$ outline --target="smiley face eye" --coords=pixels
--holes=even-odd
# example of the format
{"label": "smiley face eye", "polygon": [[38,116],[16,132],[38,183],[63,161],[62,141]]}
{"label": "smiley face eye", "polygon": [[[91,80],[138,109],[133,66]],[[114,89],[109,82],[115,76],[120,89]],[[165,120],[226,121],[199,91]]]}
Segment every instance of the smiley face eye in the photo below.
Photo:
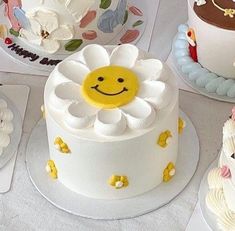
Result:
{"label": "smiley face eye", "polygon": [[235,155],[234,152],[231,156],[231,158],[235,159]]}
{"label": "smiley face eye", "polygon": [[104,82],[104,77],[98,77],[98,81],[102,82],[103,80]]}
{"label": "smiley face eye", "polygon": [[118,82],[121,83],[125,82],[124,81],[124,79],[122,78],[118,78]]}

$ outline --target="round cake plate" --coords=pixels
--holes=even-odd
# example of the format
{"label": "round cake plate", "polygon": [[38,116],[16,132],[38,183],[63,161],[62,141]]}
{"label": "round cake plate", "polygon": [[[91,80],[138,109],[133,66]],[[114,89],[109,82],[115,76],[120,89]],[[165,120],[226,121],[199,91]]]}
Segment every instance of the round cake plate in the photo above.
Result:
{"label": "round cake plate", "polygon": [[218,162],[219,158],[216,159],[216,160],[212,162],[212,163],[208,168],[203,177],[201,182],[198,197],[199,195],[199,201],[201,210],[205,221],[208,225],[213,231],[218,231],[220,230],[217,225],[217,219],[216,215],[211,212],[207,207],[205,199],[207,194],[209,191],[208,183],[207,181],[207,177],[210,171],[214,168],[218,166]]}
{"label": "round cake plate", "polygon": [[[5,44],[4,40],[0,39],[0,46],[5,53],[10,57],[24,65],[37,70],[45,71],[46,73],[50,73],[54,69],[55,65],[49,65],[41,64],[42,60],[55,61],[59,60],[63,60],[69,56],[73,54],[73,53],[62,54],[58,55],[58,54],[53,55],[38,51],[39,50],[33,50],[31,46],[26,44],[21,40],[15,36],[9,35],[10,39],[11,37],[14,45],[15,42],[19,48],[21,48],[38,56],[38,58],[34,61],[32,61],[28,58],[24,58],[20,56],[15,52],[8,48],[11,44]],[[110,41],[109,41],[107,45],[117,45],[121,44],[121,38],[128,32],[134,30],[138,31],[138,36],[133,35],[129,35],[128,42],[133,44],[137,43],[144,33],[146,28],[147,22],[147,14],[146,16],[147,9],[144,8],[145,4],[141,4],[141,0],[135,1],[137,0],[129,0],[129,6],[133,6],[137,7],[141,11],[143,15],[136,15],[130,12],[126,23],[123,28],[121,32],[119,32],[117,36]],[[0,7],[0,24],[4,24],[10,28],[10,24],[8,20],[4,15],[4,3]]]}
{"label": "round cake plate", "polygon": [[216,93],[211,93],[206,90],[206,88],[200,87],[188,78],[188,74],[183,73],[179,65],[178,65],[174,56],[174,42],[175,44],[177,33],[175,37],[176,38],[174,38],[171,52],[169,57],[170,57],[172,65],[172,67],[180,78],[190,87],[202,95],[220,101],[232,103],[235,103],[235,98],[233,98],[226,96],[219,95]]}
{"label": "round cake plate", "polygon": [[6,165],[7,163],[13,156],[16,152],[21,139],[22,131],[22,121],[21,116],[19,112],[12,102],[12,101],[8,99],[5,95],[0,92],[0,99],[2,99],[6,101],[9,109],[11,110],[14,115],[13,122],[14,129],[12,133],[10,135],[10,143],[7,147],[3,149],[3,152],[1,156],[0,154],[0,169]]}
{"label": "round cake plate", "polygon": [[31,181],[38,191],[51,203],[57,207],[72,214],[88,218],[107,220],[132,218],[149,213],[165,205],[175,198],[188,184],[196,171],[199,159],[199,140],[195,129],[192,123],[185,113],[181,112],[180,115],[186,123],[186,127],[179,141],[179,154],[176,166],[177,166],[177,173],[173,179],[170,182],[161,184],[153,190],[139,196],[133,198],[120,200],[101,200],[89,198],[78,194],[71,191],[58,181],[52,180],[46,172],[45,165],[49,158],[49,153],[45,121],[41,119],[34,129],[28,143],[26,155],[26,164]]}

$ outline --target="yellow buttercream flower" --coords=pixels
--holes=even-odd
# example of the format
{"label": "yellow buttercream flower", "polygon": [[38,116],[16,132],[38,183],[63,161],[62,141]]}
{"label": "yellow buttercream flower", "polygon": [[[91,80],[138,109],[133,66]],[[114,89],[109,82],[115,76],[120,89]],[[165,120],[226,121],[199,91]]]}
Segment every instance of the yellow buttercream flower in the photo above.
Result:
{"label": "yellow buttercream flower", "polygon": [[170,162],[165,169],[163,173],[163,181],[166,182],[170,181],[175,174],[176,173],[175,166],[172,162]]}
{"label": "yellow buttercream flower", "polygon": [[47,163],[46,168],[46,170],[49,174],[51,178],[56,179],[57,179],[57,169],[53,160],[49,160]]}
{"label": "yellow buttercream flower", "polygon": [[179,118],[178,121],[178,133],[181,134],[182,134],[184,129],[186,125],[185,121],[183,119]]}
{"label": "yellow buttercream flower", "polygon": [[66,154],[70,153],[70,150],[68,146],[62,139],[63,138],[57,137],[54,142],[55,148],[61,152],[62,153]]}
{"label": "yellow buttercream flower", "polygon": [[128,186],[129,184],[127,176],[122,176],[112,175],[109,180],[109,184],[117,189],[120,189]]}
{"label": "yellow buttercream flower", "polygon": [[166,148],[167,147],[169,142],[169,138],[173,137],[172,136],[171,132],[168,130],[166,131],[161,133],[158,139],[157,144],[163,148]]}
{"label": "yellow buttercream flower", "polygon": [[43,105],[41,106],[42,118],[45,119],[46,117],[45,106]]}

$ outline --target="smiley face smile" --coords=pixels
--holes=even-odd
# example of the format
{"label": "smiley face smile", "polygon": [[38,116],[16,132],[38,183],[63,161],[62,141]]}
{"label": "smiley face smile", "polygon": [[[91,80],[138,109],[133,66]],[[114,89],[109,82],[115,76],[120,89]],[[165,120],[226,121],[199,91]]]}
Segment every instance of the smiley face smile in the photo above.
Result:
{"label": "smiley face smile", "polygon": [[112,93],[114,94],[109,93],[106,93],[98,89],[99,85],[98,84],[95,86],[91,87],[91,88],[104,95],[109,96],[116,96],[122,94],[122,93],[127,91],[129,90],[125,87],[124,86],[123,90],[117,93]]}

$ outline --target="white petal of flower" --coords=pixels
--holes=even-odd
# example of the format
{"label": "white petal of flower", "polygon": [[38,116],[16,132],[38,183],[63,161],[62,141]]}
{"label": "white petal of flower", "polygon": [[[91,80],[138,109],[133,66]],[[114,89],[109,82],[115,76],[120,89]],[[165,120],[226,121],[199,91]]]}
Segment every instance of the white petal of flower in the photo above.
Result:
{"label": "white petal of flower", "polygon": [[59,73],[62,74],[65,79],[72,81],[80,85],[82,85],[82,83],[84,79],[90,72],[90,70],[83,64],[73,60],[69,60],[67,61],[61,62],[57,67]]}
{"label": "white petal of flower", "polygon": [[73,29],[68,26],[61,26],[50,34],[50,38],[54,40],[68,40],[73,38],[74,34]]}
{"label": "white petal of flower", "polygon": [[139,51],[137,47],[133,45],[129,44],[122,44],[124,45],[117,46],[113,51],[111,55],[110,60],[111,65],[122,66],[122,67],[131,68],[134,66],[137,60],[139,55]]}
{"label": "white petal of flower", "polygon": [[59,50],[60,46],[60,43],[58,41],[49,39],[43,39],[42,42],[42,46],[45,50],[47,52],[51,54],[52,54]]}
{"label": "white petal of flower", "polygon": [[151,80],[157,80],[160,78],[162,70],[163,70],[163,65],[161,61],[156,59],[150,59],[146,60],[141,60],[137,61],[135,66],[132,69],[137,75],[140,80],[140,81]]}
{"label": "white petal of flower", "polygon": [[36,12],[34,18],[42,27],[42,29],[50,33],[57,29],[59,26],[58,22],[58,18],[57,14],[51,11],[44,11],[40,10]]}
{"label": "white petal of flower", "polygon": [[98,68],[110,65],[110,60],[108,52],[107,53],[106,49],[99,45],[95,45],[91,44],[93,45],[89,45],[82,50],[83,58],[86,64],[89,68],[90,70],[94,70]]}
{"label": "white petal of flower", "polygon": [[54,109],[59,110],[64,110],[70,104],[73,102],[79,102],[84,100],[80,94],[80,87],[79,85],[72,82],[66,82],[68,83],[63,83],[58,85],[51,94],[49,99],[51,104],[52,106],[53,104]]}
{"label": "white petal of flower", "polygon": [[33,33],[22,28],[20,31],[20,36],[25,39],[32,43],[33,44],[37,45],[41,45],[42,41],[42,38],[34,34]]}
{"label": "white petal of flower", "polygon": [[125,131],[126,127],[126,120],[122,113],[119,109],[114,109],[112,110],[102,110],[98,112],[96,120],[94,126],[96,132],[103,135],[108,136],[115,136],[120,135]]}
{"label": "white petal of flower", "polygon": [[167,84],[163,82],[159,81],[144,81],[140,86],[140,88],[138,93],[138,97],[142,98],[147,101],[154,105],[155,108],[157,109],[161,109],[163,108],[169,104],[172,97],[171,90],[170,86]]}
{"label": "white petal of flower", "polygon": [[32,30],[34,34],[40,36],[41,38],[41,35],[42,27],[40,23],[32,17],[30,17],[29,20],[31,27]]}
{"label": "white petal of flower", "polygon": [[144,101],[144,100],[137,97],[132,101],[132,102],[120,108],[126,116],[128,122],[128,126],[132,129],[141,129],[148,128],[153,122],[155,120],[156,114],[155,110],[152,107],[149,103]]}
{"label": "white petal of flower", "polygon": [[66,111],[65,118],[65,124],[69,127],[73,129],[80,129],[89,127],[93,125],[95,120],[96,115],[99,109],[91,106],[85,102],[82,102],[78,103],[72,103],[68,108]]}

